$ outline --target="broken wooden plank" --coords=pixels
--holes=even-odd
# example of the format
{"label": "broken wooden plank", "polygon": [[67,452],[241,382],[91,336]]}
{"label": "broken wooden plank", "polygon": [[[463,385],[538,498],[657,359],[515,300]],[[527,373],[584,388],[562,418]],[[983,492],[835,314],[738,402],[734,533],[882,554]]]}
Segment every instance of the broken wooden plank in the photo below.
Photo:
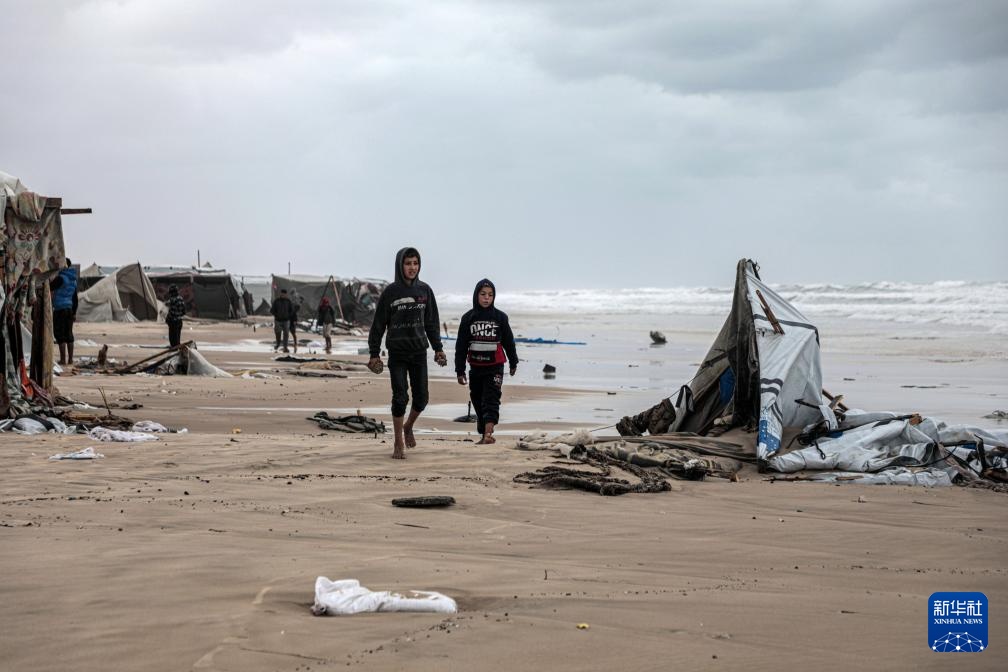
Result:
{"label": "broken wooden plank", "polygon": [[771,322],[774,332],[782,336],[785,333],[780,323],[774,314],[772,310],[759,289],[757,288],[756,293],[766,314],[767,319]]}

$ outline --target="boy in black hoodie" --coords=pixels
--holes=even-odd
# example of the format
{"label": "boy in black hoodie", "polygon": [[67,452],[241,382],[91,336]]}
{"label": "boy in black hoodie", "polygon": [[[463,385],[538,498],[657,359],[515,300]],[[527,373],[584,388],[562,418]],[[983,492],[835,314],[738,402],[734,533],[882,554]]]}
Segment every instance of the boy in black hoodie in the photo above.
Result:
{"label": "boy in black hoodie", "polygon": [[[392,390],[392,412],[395,437],[393,459],[405,459],[404,447],[416,447],[413,426],[429,400],[426,352],[429,345],[435,350],[435,363],[446,367],[447,361],[439,335],[439,316],[434,294],[430,287],[418,278],[421,262],[419,253],[415,248],[405,247],[396,254],[395,281],[384,289],[379,298],[368,341],[370,354],[369,369],[379,374],[383,367],[380,357],[381,339],[387,329],[386,345]],[[413,403],[408,418],[404,418],[408,400],[408,386],[413,392]]]}
{"label": "boy in black hoodie", "polygon": [[498,423],[503,377],[503,365],[505,361],[509,362],[509,375],[514,376],[518,362],[514,338],[507,315],[494,307],[495,287],[490,280],[484,279],[477,283],[473,296],[473,309],[465,313],[461,319],[456,343],[455,366],[459,385],[466,385],[465,365],[467,358],[470,365],[469,385],[472,403],[477,415],[477,428],[482,437],[477,443],[482,444],[496,443],[493,437],[494,426]]}

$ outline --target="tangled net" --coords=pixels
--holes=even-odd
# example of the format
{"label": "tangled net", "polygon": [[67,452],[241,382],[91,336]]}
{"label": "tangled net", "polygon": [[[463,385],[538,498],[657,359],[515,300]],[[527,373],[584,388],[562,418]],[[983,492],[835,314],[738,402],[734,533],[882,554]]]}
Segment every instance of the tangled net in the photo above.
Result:
{"label": "tangled net", "polygon": [[[613,496],[631,493],[656,493],[670,490],[671,486],[664,476],[634,464],[613,458],[594,448],[579,446],[576,455],[572,453],[572,458],[589,466],[594,467],[595,471],[571,468],[553,465],[544,467],[536,471],[520,473],[513,478],[514,482],[532,485],[538,487],[565,487],[594,492],[607,496]],[[634,475],[640,480],[636,483],[612,476],[613,466]]]}

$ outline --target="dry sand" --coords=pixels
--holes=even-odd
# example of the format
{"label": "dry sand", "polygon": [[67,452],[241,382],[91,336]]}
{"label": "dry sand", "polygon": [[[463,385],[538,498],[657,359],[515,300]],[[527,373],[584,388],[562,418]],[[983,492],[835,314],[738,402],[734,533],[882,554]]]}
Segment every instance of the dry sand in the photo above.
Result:
{"label": "dry sand", "polygon": [[[390,460],[390,438],[320,432],[302,410],[384,405],[388,399],[387,379],[353,373],[349,378],[254,380],[65,375],[57,381],[62,392],[98,404],[100,384],[110,401],[129,398],[145,407],[117,413],[192,430],[148,444],[99,444],[104,460],[50,463],[48,455],[95,444],[83,436],[0,436],[5,460],[0,506],[0,568],[5,576],[0,603],[0,667],[6,670],[291,670],[324,669],[428,670],[907,669],[1004,669],[1008,624],[997,616],[1008,602],[1006,496],[979,490],[763,482],[757,473],[742,481],[676,482],[669,493],[606,498],[581,492],[535,490],[511,482],[514,474],[550,464],[550,456],[513,451],[507,438],[494,446],[476,446],[465,435],[424,432],[405,462]],[[458,599],[458,615],[378,614],[326,619],[310,615],[314,579],[356,578],[373,589],[436,589]],[[993,614],[988,652],[951,658],[927,649],[927,597],[934,591],[986,592]],[[163,341],[163,326],[77,325],[78,336],[112,344],[112,355],[134,361],[152,352],[120,344]],[[210,361],[229,369],[274,366],[268,353],[204,351]],[[406,510],[389,506],[394,496],[452,494],[458,505],[443,510]],[[197,342],[225,342],[248,336],[235,325],[197,325]],[[465,391],[449,378],[432,384],[432,399],[464,404]],[[550,400],[557,392],[510,385],[506,399]]]}

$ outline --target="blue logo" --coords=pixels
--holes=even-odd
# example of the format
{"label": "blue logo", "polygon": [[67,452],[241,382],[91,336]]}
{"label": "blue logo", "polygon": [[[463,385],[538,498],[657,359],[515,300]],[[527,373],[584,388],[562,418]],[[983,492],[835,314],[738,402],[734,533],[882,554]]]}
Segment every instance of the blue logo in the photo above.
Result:
{"label": "blue logo", "polygon": [[988,627],[989,617],[987,596],[979,592],[935,592],[928,598],[928,633],[929,647],[936,652],[983,652],[988,646]]}

